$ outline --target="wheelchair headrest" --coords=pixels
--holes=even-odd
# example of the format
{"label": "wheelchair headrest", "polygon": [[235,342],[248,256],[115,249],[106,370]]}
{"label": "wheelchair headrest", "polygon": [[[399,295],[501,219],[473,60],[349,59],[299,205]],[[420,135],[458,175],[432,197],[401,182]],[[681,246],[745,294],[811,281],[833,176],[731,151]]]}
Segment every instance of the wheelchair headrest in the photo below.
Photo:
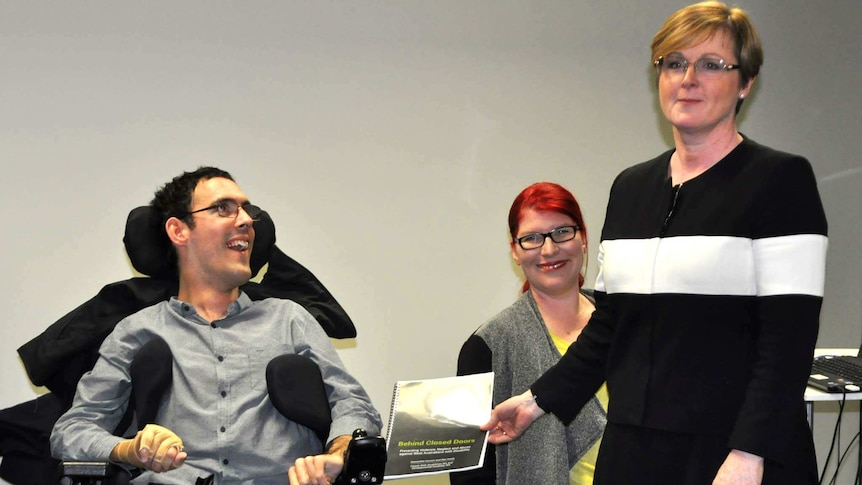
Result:
{"label": "wheelchair headrest", "polygon": [[[176,254],[166,233],[161,219],[151,206],[141,206],[132,210],[128,216],[123,240],[127,253],[134,268],[139,272],[150,277],[175,281],[178,277]],[[268,213],[264,211],[259,221],[254,222],[255,241],[251,257],[252,278],[254,277],[269,260],[275,241],[275,231],[274,224]]]}

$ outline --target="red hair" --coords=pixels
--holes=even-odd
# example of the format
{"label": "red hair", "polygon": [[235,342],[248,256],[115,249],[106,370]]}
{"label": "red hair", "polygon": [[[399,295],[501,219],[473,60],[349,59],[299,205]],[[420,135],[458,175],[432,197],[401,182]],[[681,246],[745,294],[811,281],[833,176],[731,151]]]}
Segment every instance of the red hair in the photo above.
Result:
{"label": "red hair", "polygon": [[[520,192],[513,202],[509,212],[508,221],[512,244],[516,244],[515,239],[525,211],[530,209],[538,211],[547,211],[559,213],[570,217],[579,228],[582,239],[586,245],[587,239],[587,230],[579,204],[571,192],[559,184],[548,182],[539,182],[531,185]],[[585,278],[582,271],[578,283],[579,287],[583,286]],[[521,292],[526,292],[530,286],[529,281],[525,281]]]}

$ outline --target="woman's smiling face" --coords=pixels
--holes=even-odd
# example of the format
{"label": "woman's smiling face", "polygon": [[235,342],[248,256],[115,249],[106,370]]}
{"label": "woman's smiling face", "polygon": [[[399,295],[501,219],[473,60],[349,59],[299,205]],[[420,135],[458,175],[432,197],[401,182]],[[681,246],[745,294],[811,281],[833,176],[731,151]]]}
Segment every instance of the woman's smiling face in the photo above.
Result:
{"label": "woman's smiling face", "polygon": [[[579,229],[574,239],[560,243],[554,242],[550,237],[546,237],[542,246],[534,249],[525,250],[516,241],[511,244],[512,258],[522,269],[533,290],[549,295],[557,295],[571,290],[579,291],[579,278],[586,248]],[[554,211],[538,211],[526,208],[523,212],[515,239],[534,233],[544,234],[564,226],[578,226],[570,216]]]}

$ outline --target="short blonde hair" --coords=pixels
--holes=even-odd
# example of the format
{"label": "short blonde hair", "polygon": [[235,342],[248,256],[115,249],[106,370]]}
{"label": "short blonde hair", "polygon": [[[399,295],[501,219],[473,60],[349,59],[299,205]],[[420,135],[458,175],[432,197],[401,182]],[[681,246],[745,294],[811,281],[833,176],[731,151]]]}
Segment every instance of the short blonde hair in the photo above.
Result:
{"label": "short blonde hair", "polygon": [[652,61],[655,62],[659,57],[675,51],[697,45],[707,40],[719,31],[724,31],[733,43],[741,80],[743,86],[758,75],[763,59],[762,44],[755,28],[745,11],[737,7],[729,7],[720,1],[705,1],[682,8],[670,15],[654,37],[651,46]]}

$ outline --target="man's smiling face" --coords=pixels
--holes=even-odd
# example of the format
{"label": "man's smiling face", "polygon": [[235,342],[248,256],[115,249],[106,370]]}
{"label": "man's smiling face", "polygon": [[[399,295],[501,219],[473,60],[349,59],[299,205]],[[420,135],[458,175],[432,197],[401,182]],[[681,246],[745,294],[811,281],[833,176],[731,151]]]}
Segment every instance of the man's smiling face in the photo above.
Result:
{"label": "man's smiling face", "polygon": [[[250,257],[253,246],[255,234],[252,220],[243,208],[239,208],[236,217],[223,217],[218,214],[218,210],[214,208],[193,214],[194,221],[193,227],[189,227],[188,243],[186,248],[188,265],[184,270],[194,275],[195,279],[222,290],[229,290],[244,284],[251,278]],[[190,210],[194,211],[215,205],[223,201],[231,201],[241,206],[249,200],[234,181],[224,178],[212,178],[199,181],[193,193]]]}

